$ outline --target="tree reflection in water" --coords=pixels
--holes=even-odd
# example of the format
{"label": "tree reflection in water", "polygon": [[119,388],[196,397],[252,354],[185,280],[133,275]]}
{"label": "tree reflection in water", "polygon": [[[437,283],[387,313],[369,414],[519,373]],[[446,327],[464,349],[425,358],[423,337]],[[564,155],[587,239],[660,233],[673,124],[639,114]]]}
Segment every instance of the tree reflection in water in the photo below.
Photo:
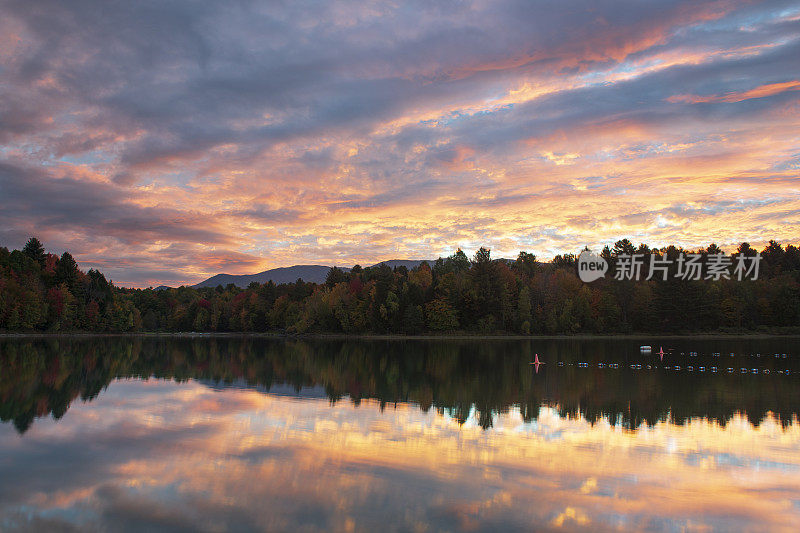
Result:
{"label": "tree reflection in water", "polygon": [[[793,354],[800,353],[800,338],[703,339],[673,339],[665,341],[672,349],[662,363],[657,356],[639,354],[637,339],[448,340],[291,340],[250,337],[112,337],[96,338],[64,338],[4,339],[0,342],[0,421],[11,422],[23,434],[39,416],[63,417],[74,400],[94,400],[114,379],[152,377],[180,382],[192,379],[217,387],[245,387],[268,391],[277,384],[289,384],[296,390],[323,390],[332,403],[347,399],[357,405],[363,398],[377,399],[381,409],[401,401],[416,404],[424,411],[435,409],[464,423],[473,412],[482,428],[491,428],[495,416],[517,406],[525,422],[536,419],[543,405],[556,407],[561,416],[582,417],[592,423],[604,419],[629,430],[667,420],[680,425],[693,418],[705,418],[723,425],[739,412],[756,426],[770,413],[785,426],[796,420],[800,407],[797,367]],[[535,368],[530,363],[537,353],[545,364]]]}

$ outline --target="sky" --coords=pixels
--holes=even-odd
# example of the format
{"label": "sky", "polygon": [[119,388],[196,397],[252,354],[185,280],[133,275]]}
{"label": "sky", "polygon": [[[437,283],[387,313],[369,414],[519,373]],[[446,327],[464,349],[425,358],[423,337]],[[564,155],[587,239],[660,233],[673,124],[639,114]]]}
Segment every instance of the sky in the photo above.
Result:
{"label": "sky", "polygon": [[761,247],[769,240],[797,244],[800,215],[800,7],[797,1],[436,1],[178,1],[0,0],[0,245],[18,249],[33,234],[54,254],[69,250],[84,269],[99,268],[119,285],[139,287],[196,283],[216,273],[244,274],[292,264],[366,265],[389,259],[429,259],[487,246],[495,257],[514,257],[523,249],[543,259],[628,239],[658,247],[674,243],[693,249],[714,242],[729,250],[744,240]]}

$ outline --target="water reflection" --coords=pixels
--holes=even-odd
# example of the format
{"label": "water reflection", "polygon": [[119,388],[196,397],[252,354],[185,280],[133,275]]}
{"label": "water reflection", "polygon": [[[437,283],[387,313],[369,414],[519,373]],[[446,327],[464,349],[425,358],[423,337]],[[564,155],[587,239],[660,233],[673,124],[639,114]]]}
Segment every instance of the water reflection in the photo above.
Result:
{"label": "water reflection", "polygon": [[[628,429],[668,420],[678,425],[698,416],[725,425],[737,412],[757,426],[769,413],[786,426],[800,413],[800,368],[792,354],[800,352],[800,338],[669,340],[666,356],[640,354],[636,339],[509,341],[293,341],[252,338],[75,338],[54,340],[0,340],[0,421],[11,421],[20,432],[26,431],[36,418],[50,414],[59,420],[75,399],[92,400],[114,379],[158,377],[182,382],[193,379],[218,388],[250,388],[264,392],[293,391],[329,397],[331,404],[346,399],[356,405],[365,399],[377,399],[381,409],[398,402],[415,403],[423,412],[433,408],[464,423],[475,412],[482,428],[490,428],[496,415],[517,407],[524,422],[535,420],[542,405],[556,406],[561,416],[582,417],[593,423],[603,418]],[[542,366],[530,364],[541,356]]]}
{"label": "water reflection", "polygon": [[[800,404],[791,359],[768,359],[774,370],[790,369],[790,374],[694,374],[631,369],[641,357],[632,341],[442,342],[282,342],[247,339],[108,339],[0,343],[0,416],[14,424],[0,424],[0,530],[198,530],[202,531],[347,530],[653,529],[792,530],[800,518],[800,425],[795,421]],[[791,339],[760,341],[759,351],[794,352]],[[722,350],[721,340],[698,346],[698,359]],[[750,346],[736,345],[734,360],[750,358]],[[545,363],[536,374],[529,363],[537,352]],[[598,368],[598,361],[617,361],[619,369]]]}

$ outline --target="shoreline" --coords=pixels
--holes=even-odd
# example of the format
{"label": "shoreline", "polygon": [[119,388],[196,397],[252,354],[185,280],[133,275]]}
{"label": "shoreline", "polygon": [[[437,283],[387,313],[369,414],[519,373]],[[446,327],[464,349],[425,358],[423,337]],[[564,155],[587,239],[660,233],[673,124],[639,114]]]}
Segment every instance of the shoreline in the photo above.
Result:
{"label": "shoreline", "polygon": [[15,333],[0,333],[0,339],[51,338],[253,338],[295,340],[375,340],[391,341],[410,340],[416,341],[423,340],[441,341],[448,340],[508,341],[523,340],[565,340],[634,339],[734,339],[757,338],[800,338],[800,332],[782,333],[755,332],[739,333],[706,333],[664,334],[642,333],[610,334],[539,335],[481,334],[446,334],[424,335],[384,334],[343,334],[335,333],[293,334],[262,332],[137,332],[133,333],[59,332],[17,332]]}

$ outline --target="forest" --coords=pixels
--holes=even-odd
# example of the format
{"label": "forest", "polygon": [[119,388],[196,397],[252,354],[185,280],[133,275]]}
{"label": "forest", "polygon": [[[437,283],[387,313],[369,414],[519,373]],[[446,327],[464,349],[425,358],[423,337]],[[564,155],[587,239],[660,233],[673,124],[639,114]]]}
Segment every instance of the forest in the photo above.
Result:
{"label": "forest", "polygon": [[[371,268],[331,269],[325,283],[252,284],[248,287],[137,289],[117,287],[98,270],[81,271],[71,254],[51,255],[37,239],[32,237],[21,251],[0,247],[0,332],[262,332],[293,335],[329,333],[348,334],[496,334],[519,335],[740,332],[800,333],[800,250],[794,245],[784,246],[772,240],[762,251],[758,279],[682,279],[674,274],[679,255],[690,251],[674,246],[657,249],[622,239],[600,253],[610,266],[610,275],[587,284],[579,280],[575,254],[558,255],[550,262],[539,261],[534,254],[522,251],[515,260],[491,258],[490,250],[481,247],[471,259],[460,249],[453,255],[411,270],[380,265]],[[640,253],[645,265],[653,258],[672,261],[667,279],[616,279],[614,274],[619,258]],[[702,263],[722,253],[715,244],[696,251]],[[755,256],[758,252],[744,242],[730,257]]]}

